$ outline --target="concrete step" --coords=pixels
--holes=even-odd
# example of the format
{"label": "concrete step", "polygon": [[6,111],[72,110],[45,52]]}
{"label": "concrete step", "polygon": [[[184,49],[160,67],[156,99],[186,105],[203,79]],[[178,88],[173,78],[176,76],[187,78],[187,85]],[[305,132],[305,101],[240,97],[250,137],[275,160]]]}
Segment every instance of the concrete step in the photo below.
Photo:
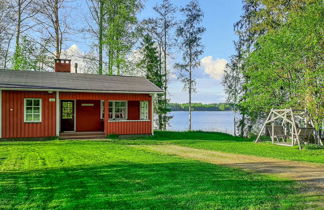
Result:
{"label": "concrete step", "polygon": [[106,137],[104,133],[105,132],[63,132],[65,133],[60,133],[60,136],[58,136],[62,139],[105,139]]}
{"label": "concrete step", "polygon": [[84,135],[80,136],[60,136],[60,139],[104,139],[107,137],[104,135]]}

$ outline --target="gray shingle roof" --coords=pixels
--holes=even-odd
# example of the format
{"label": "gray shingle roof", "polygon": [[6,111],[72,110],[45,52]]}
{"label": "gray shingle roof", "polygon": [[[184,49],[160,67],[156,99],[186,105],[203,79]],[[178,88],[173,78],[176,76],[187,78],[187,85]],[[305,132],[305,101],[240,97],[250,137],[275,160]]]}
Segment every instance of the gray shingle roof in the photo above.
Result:
{"label": "gray shingle roof", "polygon": [[95,92],[119,92],[142,93],[154,93],[161,92],[163,91],[145,78],[141,77],[121,76],[111,76],[88,74],[61,73],[51,72],[20,71],[8,70],[0,70],[0,89],[32,89],[39,90],[43,89],[48,90],[74,91]]}

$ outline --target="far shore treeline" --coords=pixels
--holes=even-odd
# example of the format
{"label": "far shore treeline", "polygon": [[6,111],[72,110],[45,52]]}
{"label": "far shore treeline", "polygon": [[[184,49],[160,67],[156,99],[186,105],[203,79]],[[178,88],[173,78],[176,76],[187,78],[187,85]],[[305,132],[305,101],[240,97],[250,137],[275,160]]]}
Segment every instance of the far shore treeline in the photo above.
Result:
{"label": "far shore treeline", "polygon": [[[231,111],[233,107],[232,106],[231,104],[225,103],[215,103],[209,104],[195,103],[191,103],[192,111]],[[189,109],[189,104],[187,103],[182,104],[174,103],[170,103],[169,106],[170,110],[173,111],[188,111]]]}

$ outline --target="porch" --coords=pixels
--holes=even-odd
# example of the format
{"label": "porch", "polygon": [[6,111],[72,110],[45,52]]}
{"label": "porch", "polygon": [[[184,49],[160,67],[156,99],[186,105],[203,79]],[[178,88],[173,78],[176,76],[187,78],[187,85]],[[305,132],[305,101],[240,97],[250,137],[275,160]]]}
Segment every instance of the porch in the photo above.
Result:
{"label": "porch", "polygon": [[62,93],[58,94],[59,99],[56,101],[58,102],[59,116],[57,116],[59,124],[58,126],[59,130],[58,133],[61,138],[103,138],[108,135],[112,134],[121,135],[133,135],[152,134],[152,117],[153,113],[152,106],[152,96],[148,94],[103,94],[95,93],[91,94],[77,93]]}

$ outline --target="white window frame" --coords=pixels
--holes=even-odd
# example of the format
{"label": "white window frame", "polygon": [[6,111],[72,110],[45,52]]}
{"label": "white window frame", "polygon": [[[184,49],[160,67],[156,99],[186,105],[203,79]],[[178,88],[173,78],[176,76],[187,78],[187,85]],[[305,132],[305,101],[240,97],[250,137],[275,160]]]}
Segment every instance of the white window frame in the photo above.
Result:
{"label": "white window frame", "polygon": [[[24,101],[24,122],[27,123],[41,123],[42,121],[42,99],[40,98],[25,98]],[[37,120],[27,121],[26,117],[27,115],[27,100],[39,100],[40,116],[39,120]]]}
{"label": "white window frame", "polygon": [[[140,120],[149,120],[149,101],[140,101]],[[146,110],[143,111],[142,108],[143,108],[142,105],[145,104],[146,104],[145,107]],[[143,112],[145,112],[146,112],[144,116]]]}
{"label": "white window frame", "polygon": [[104,112],[105,106],[105,102],[106,101],[102,100],[100,102],[100,118],[101,120],[104,119]]}
{"label": "white window frame", "polygon": [[[108,117],[110,118],[108,119],[111,121],[127,121],[128,119],[128,101],[122,100],[115,100],[113,101],[108,101],[109,104],[108,115],[109,116],[110,102],[113,104],[112,109],[112,114],[113,118]],[[116,119],[114,118],[115,116],[115,103],[117,102],[125,102],[125,118],[121,119]]]}

